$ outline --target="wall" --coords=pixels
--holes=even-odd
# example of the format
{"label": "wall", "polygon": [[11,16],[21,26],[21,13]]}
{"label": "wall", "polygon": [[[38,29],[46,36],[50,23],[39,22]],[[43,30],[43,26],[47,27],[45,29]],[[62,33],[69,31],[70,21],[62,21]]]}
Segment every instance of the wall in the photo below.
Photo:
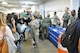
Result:
{"label": "wall", "polygon": [[70,0],[71,6],[71,10],[75,9],[76,11],[77,13],[78,11],[78,9],[80,4],[80,0]]}
{"label": "wall", "polygon": [[44,19],[45,15],[44,17],[45,13],[44,4],[40,4],[42,5],[39,5],[40,11],[40,13]]}
{"label": "wall", "polygon": [[33,13],[36,11],[40,12],[39,11],[40,9],[38,5],[34,6],[33,7],[32,5],[31,10]]}
{"label": "wall", "polygon": [[79,1],[79,8],[80,6],[80,0]]}
{"label": "wall", "polygon": [[65,7],[69,7],[70,9],[70,0],[47,0],[47,2],[45,2],[44,6],[45,4],[45,10],[46,14],[49,13],[51,13],[51,17],[53,13],[51,12],[56,11],[57,11],[59,16],[59,17],[63,17],[62,16],[64,12]]}
{"label": "wall", "polygon": [[[71,7],[70,2],[70,0],[47,0],[43,5],[43,7],[44,5],[43,10],[45,9],[45,12],[44,10],[45,13],[44,12],[45,16],[46,18],[47,14],[50,14],[51,19],[53,16],[54,11],[56,11],[58,16],[61,20],[62,16],[63,18],[64,10],[67,6],[68,7],[71,9],[70,5]],[[62,20],[61,21],[61,23],[63,23]],[[53,22],[53,21],[52,20],[52,22]]]}

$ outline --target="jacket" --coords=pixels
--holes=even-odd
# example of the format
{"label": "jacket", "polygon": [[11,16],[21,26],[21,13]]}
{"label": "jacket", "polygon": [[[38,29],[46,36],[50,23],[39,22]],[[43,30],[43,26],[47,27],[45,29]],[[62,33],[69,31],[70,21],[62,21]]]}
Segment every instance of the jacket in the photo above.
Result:
{"label": "jacket", "polygon": [[42,21],[42,26],[50,26],[51,24],[51,19],[47,17],[48,18],[44,18]]}

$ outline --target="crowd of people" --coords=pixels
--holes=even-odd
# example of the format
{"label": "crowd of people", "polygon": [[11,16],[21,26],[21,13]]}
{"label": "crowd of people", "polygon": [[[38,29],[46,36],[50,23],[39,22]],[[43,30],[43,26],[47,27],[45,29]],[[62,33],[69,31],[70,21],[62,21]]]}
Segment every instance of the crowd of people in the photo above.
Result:
{"label": "crowd of people", "polygon": [[[15,37],[15,43],[17,46],[17,51],[19,51],[19,53],[22,53],[22,41],[26,41],[25,32],[30,33],[31,33],[32,38],[33,46],[36,46],[38,44],[36,43],[40,41],[38,41],[39,39],[39,28],[40,22],[42,18],[42,17],[37,16],[40,14],[31,16],[31,13],[28,12],[27,14],[25,11],[23,12],[18,15],[14,14],[16,13],[8,14],[7,17],[6,21],[7,19],[7,24],[10,28],[12,32],[14,37]],[[37,11],[37,13],[38,13],[38,12]]]}
{"label": "crowd of people", "polygon": [[[46,15],[48,16],[43,19],[42,20],[42,16],[39,14],[40,13],[36,11],[33,15],[31,12],[27,12],[25,11],[23,12],[18,15],[16,13],[12,13],[7,15],[5,19],[4,17],[6,16],[1,12],[0,13],[0,41],[1,39],[0,44],[3,43],[1,41],[5,38],[3,37],[8,37],[9,38],[8,40],[7,38],[8,42],[9,42],[9,39],[11,39],[12,39],[12,44],[10,43],[7,44],[9,44],[9,47],[6,48],[10,50],[7,52],[4,53],[15,53],[17,49],[17,51],[20,53],[22,53],[22,41],[26,41],[27,40],[25,36],[25,32],[30,33],[32,38],[33,45],[34,47],[38,46],[39,38],[40,35],[42,40],[43,40],[48,38],[49,28],[51,25],[52,27],[52,23],[50,18],[50,14]],[[64,13],[62,20],[63,20],[63,26],[61,27],[67,28],[67,26],[68,26],[72,23],[77,19],[76,12],[75,10],[72,10],[70,15],[69,10],[69,9],[70,8],[66,7],[65,11],[65,15]],[[56,14],[58,13],[56,12],[54,12],[54,16],[52,17],[54,20],[54,25],[59,25],[60,27],[61,23],[60,20]],[[78,14],[78,18],[80,18],[79,12],[80,14],[80,10],[79,8]],[[1,48],[3,48],[2,46]],[[79,36],[80,38],[80,35]],[[15,49],[16,47],[16,50]]]}
{"label": "crowd of people", "polygon": [[[0,31],[0,33],[2,36],[1,36],[2,38],[1,39],[3,38],[3,35],[4,33],[3,33],[3,29],[7,30],[5,32],[8,33],[6,35],[11,36],[11,39],[13,39],[14,44],[13,47],[11,47],[9,45],[10,49],[12,49],[12,50],[9,51],[9,53],[15,53],[16,51],[14,52],[15,49],[12,48],[15,46],[15,47],[19,53],[22,53],[22,42],[27,40],[25,36],[26,35],[25,32],[30,33],[32,38],[33,46],[35,46],[36,47],[38,44],[39,41],[38,41],[39,40],[39,27],[40,27],[40,24],[42,19],[42,16],[38,12],[35,12],[34,15],[29,12],[27,12],[25,11],[19,14],[18,16],[16,13],[7,14],[7,15],[4,21],[4,17],[5,15],[2,12],[0,13],[1,16],[0,16],[0,27],[2,30]],[[16,46],[18,46],[16,47]],[[4,15],[4,16],[3,15]],[[10,43],[9,43],[10,44]],[[9,49],[9,48],[8,48]],[[7,53],[7,52],[6,53]]]}

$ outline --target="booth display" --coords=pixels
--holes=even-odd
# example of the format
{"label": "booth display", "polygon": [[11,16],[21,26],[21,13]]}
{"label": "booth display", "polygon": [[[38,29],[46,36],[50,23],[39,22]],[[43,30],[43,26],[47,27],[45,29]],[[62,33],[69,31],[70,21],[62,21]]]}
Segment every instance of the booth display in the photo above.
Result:
{"label": "booth display", "polygon": [[58,53],[67,53],[67,49],[63,47],[62,46],[60,42],[61,37],[63,33],[64,33],[66,29],[59,26],[52,26],[54,27],[49,27],[49,34],[48,38],[52,43],[53,44],[57,47],[58,51]]}
{"label": "booth display", "polygon": [[52,26],[54,27],[49,27],[49,34],[48,38],[57,48],[58,44],[58,38],[61,32],[63,32],[64,33],[66,29],[64,28],[62,28],[58,26]]}

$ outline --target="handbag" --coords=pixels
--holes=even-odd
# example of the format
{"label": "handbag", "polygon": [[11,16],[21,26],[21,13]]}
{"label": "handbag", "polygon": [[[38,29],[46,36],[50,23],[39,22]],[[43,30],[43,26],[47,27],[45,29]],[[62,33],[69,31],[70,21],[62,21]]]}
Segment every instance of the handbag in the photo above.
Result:
{"label": "handbag", "polygon": [[0,53],[8,53],[8,46],[7,41],[4,37],[0,42]]}

